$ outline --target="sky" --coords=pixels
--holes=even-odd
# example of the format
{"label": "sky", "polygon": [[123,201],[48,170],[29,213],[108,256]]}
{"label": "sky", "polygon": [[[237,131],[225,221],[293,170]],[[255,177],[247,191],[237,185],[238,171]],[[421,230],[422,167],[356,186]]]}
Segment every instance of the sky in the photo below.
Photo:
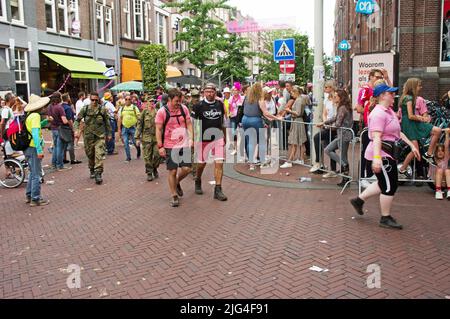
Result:
{"label": "sky", "polygon": [[[229,4],[238,8],[245,15],[249,15],[256,19],[276,19],[282,21],[288,18],[295,20],[295,24],[300,32],[309,35],[310,39],[310,46],[313,47],[314,43],[314,0],[229,0]],[[330,57],[333,52],[333,45],[334,31],[333,27],[334,21],[335,0],[324,0],[324,52]]]}

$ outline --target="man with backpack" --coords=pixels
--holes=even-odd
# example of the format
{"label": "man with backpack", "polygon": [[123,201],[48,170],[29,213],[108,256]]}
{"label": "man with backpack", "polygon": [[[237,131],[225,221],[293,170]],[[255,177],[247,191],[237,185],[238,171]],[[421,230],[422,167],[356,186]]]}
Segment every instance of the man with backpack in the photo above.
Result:
{"label": "man with backpack", "polygon": [[117,128],[116,113],[116,109],[112,102],[113,100],[113,96],[110,91],[104,93],[103,100],[103,106],[106,110],[109,116],[109,119],[111,127],[111,134],[112,138],[111,141],[110,141],[106,143],[107,149],[107,154],[110,155],[117,155],[118,153],[115,149],[115,133]]}
{"label": "man with backpack", "polygon": [[30,203],[30,207],[44,206],[49,204],[49,201],[44,199],[41,195],[42,160],[44,157],[43,147],[44,145],[44,141],[42,137],[41,122],[41,117],[40,113],[51,100],[47,97],[39,97],[31,94],[29,102],[25,108],[27,115],[23,117],[24,119],[23,123],[26,130],[24,135],[22,134],[17,135],[17,139],[26,140],[28,146],[24,151],[29,167],[29,177],[26,189],[26,203]]}
{"label": "man with backpack", "polygon": [[84,139],[85,153],[89,160],[90,178],[95,180],[97,185],[102,184],[103,162],[104,160],[106,147],[105,142],[105,136],[108,141],[112,140],[111,132],[111,128],[107,111],[101,106],[98,92],[92,92],[90,95],[90,100],[91,104],[88,106],[84,106],[76,120],[75,127],[77,130],[75,136],[80,137],[79,126],[81,121],[84,120]]}
{"label": "man with backpack", "polygon": [[179,207],[179,197],[183,197],[183,193],[180,183],[191,171],[191,148],[193,145],[193,130],[190,116],[188,108],[181,104],[182,94],[177,88],[169,90],[168,94],[169,100],[168,104],[161,107],[157,113],[155,121],[156,125],[156,135],[158,151],[160,156],[166,159],[167,170],[169,171],[168,179],[170,191],[172,196],[171,207]]}
{"label": "man with backpack", "polygon": [[140,112],[137,106],[132,103],[133,96],[129,95],[125,97],[125,104],[119,112],[118,119],[118,132],[121,137],[124,144],[126,155],[126,163],[130,163],[131,159],[130,147],[129,143],[131,139],[133,145],[135,145],[137,152],[137,157],[139,160],[141,153],[141,149],[137,145],[135,141],[136,126],[139,119]]}
{"label": "man with backpack", "polygon": [[225,158],[226,133],[225,122],[225,109],[224,105],[221,101],[216,99],[216,86],[211,83],[206,85],[204,89],[205,99],[193,107],[193,115],[201,124],[201,131],[198,132],[199,136],[198,143],[196,143],[197,161],[197,172],[195,182],[195,193],[199,195],[204,194],[201,185],[201,178],[209,156],[211,154],[215,164],[215,182],[214,199],[221,201],[226,201],[227,197],[222,193],[223,165]]}

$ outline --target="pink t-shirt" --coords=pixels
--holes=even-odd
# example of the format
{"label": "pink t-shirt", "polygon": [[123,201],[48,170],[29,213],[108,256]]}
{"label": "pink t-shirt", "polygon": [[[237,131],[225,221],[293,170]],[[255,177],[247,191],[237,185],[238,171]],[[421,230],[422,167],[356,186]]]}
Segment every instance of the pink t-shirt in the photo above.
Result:
{"label": "pink t-shirt", "polygon": [[358,95],[358,104],[364,107],[364,111],[363,115],[364,123],[367,128],[368,125],[368,116],[370,112],[369,110],[370,102],[370,101],[373,95],[374,89],[367,85],[361,88]]}
{"label": "pink t-shirt", "polygon": [[[386,109],[383,105],[376,105],[372,112],[369,114],[368,121],[369,133],[369,137],[371,141],[368,146],[365,153],[365,158],[372,162],[374,153],[373,147],[372,136],[372,132],[382,132],[382,140],[387,141],[397,141],[400,139],[401,127],[399,121],[395,112],[390,108]],[[381,156],[386,157],[393,158],[385,152],[381,150]]]}
{"label": "pink t-shirt", "polygon": [[[187,128],[187,124],[191,123],[191,119],[189,113],[189,111],[187,107],[183,105],[183,109],[186,116],[187,123],[186,124],[180,109],[173,110],[169,105],[169,109],[171,116],[165,128],[164,143],[164,148],[172,149],[175,148],[184,148],[189,147],[189,136]],[[166,112],[163,107],[158,110],[154,123],[164,125],[166,118]]]}

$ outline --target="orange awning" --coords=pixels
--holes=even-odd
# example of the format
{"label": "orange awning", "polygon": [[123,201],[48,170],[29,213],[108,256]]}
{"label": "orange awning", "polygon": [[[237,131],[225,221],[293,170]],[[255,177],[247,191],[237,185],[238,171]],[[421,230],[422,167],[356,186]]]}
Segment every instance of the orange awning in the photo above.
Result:
{"label": "orange awning", "polygon": [[136,59],[122,57],[122,68],[121,66],[122,73],[121,82],[138,81],[142,81],[142,72],[141,68],[140,61]]}
{"label": "orange awning", "polygon": [[[142,81],[142,73],[140,61],[136,59],[122,57],[122,75],[121,82],[136,81]],[[184,74],[180,70],[173,66],[168,65],[166,68],[166,77],[169,78],[181,76]]]}

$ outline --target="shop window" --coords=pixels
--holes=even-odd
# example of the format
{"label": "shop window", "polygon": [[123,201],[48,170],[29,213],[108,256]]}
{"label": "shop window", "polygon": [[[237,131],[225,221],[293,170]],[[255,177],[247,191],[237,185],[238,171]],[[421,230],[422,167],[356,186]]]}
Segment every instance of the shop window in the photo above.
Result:
{"label": "shop window", "polygon": [[24,24],[23,2],[23,0],[10,0],[11,16],[11,20],[13,23],[20,24]]}
{"label": "shop window", "polygon": [[112,22],[112,9],[107,7],[105,7],[105,23],[106,31],[105,29],[106,42],[110,44],[114,43],[113,42]]}
{"label": "shop window", "polygon": [[96,4],[96,12],[97,30],[97,40],[103,42],[104,40],[104,18],[102,5]]}
{"label": "shop window", "polygon": [[134,0],[134,31],[135,39],[138,40],[142,40],[144,39],[143,34],[143,10],[142,1],[140,0]]}
{"label": "shop window", "polygon": [[124,35],[125,38],[131,38],[131,23],[130,4],[130,0],[126,0],[125,2],[125,6],[124,11],[126,19],[126,32]]}

